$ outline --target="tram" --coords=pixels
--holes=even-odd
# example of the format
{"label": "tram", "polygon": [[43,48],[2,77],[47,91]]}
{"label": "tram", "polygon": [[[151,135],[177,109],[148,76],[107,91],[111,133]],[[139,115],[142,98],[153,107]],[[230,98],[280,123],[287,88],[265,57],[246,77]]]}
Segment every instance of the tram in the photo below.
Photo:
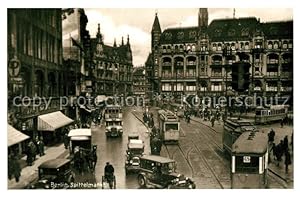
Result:
{"label": "tram", "polygon": [[241,134],[246,131],[251,131],[255,129],[256,128],[251,120],[243,119],[238,120],[237,118],[231,118],[224,121],[224,126],[222,142],[223,144],[223,149],[225,153],[231,155],[232,150],[232,146]]}
{"label": "tram", "polygon": [[267,184],[268,164],[268,141],[267,134],[262,132],[254,131],[247,131],[242,133],[232,146],[231,167],[231,188],[235,189],[254,188],[266,188]]}
{"label": "tram", "polygon": [[168,110],[160,110],[158,111],[159,131],[160,137],[165,144],[169,143],[170,144],[178,144],[180,133],[179,135],[180,129],[180,122],[178,117],[172,112]]}
{"label": "tram", "polygon": [[255,111],[255,123],[258,124],[264,124],[272,122],[279,121],[286,118],[288,115],[288,105],[273,105],[267,108],[262,107],[258,107]]}

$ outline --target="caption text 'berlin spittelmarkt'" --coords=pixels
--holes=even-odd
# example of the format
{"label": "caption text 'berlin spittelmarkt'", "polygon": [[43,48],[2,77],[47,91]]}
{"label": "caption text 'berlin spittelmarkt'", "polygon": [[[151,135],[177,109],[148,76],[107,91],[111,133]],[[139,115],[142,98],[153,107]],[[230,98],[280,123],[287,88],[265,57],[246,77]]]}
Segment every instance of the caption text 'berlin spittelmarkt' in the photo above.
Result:
{"label": "caption text 'berlin spittelmarkt'", "polygon": [[7,180],[8,189],[206,189],[294,188],[293,139],[293,16],[292,9],[279,9],[261,8],[257,9],[237,8],[133,9],[75,8],[53,9],[45,8],[26,9],[8,9],[7,96],[8,171]]}

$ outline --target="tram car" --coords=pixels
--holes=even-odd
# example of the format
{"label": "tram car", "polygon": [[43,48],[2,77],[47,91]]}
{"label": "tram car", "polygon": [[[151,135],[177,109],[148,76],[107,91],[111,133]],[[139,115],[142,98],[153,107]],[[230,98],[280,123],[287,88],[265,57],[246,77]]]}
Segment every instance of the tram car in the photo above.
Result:
{"label": "tram car", "polygon": [[160,131],[159,133],[160,137],[165,144],[178,144],[179,139],[180,135],[180,122],[178,117],[172,112],[168,110],[159,110],[158,112],[159,130]]}
{"label": "tram car", "polygon": [[246,131],[240,135],[232,147],[231,166],[231,187],[234,189],[256,188],[254,189],[262,188],[266,188],[267,184],[268,164],[268,139],[266,134],[262,132],[252,131]]}
{"label": "tram car", "polygon": [[255,123],[258,124],[264,124],[279,121],[286,118],[288,115],[288,106],[286,105],[273,105],[267,108],[262,107],[258,107],[255,111]]}
{"label": "tram car", "polygon": [[232,146],[241,134],[246,131],[251,131],[255,129],[257,129],[256,128],[251,120],[243,119],[238,120],[237,118],[231,118],[224,121],[223,139],[222,137],[223,145],[223,149],[225,153],[231,155],[232,150]]}

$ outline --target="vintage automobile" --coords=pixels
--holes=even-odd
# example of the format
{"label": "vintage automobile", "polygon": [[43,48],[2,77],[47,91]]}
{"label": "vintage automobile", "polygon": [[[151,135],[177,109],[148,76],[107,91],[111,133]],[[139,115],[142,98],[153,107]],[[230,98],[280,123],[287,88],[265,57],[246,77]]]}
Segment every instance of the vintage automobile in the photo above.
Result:
{"label": "vintage automobile", "polygon": [[139,169],[140,157],[143,155],[145,146],[143,141],[138,139],[129,139],[127,146],[126,157],[125,165],[125,169],[126,175],[131,171],[139,171]]}
{"label": "vintage automobile", "polygon": [[[176,163],[174,160],[159,156],[153,155],[145,155],[140,158],[140,171],[138,175],[138,182],[141,188],[170,188],[168,189],[176,188],[193,189],[197,187],[190,178],[186,178],[183,174],[179,174],[175,171],[176,167]],[[181,182],[182,180],[186,180],[186,182]]]}
{"label": "vintage automobile", "polygon": [[121,137],[123,133],[122,121],[116,120],[112,120],[114,121],[106,121],[105,126],[106,124],[105,132],[107,137],[119,137],[119,136]]}
{"label": "vintage automobile", "polygon": [[[81,172],[86,171],[91,171],[91,172],[95,170],[95,168],[97,160],[97,145],[93,145],[92,142],[92,138],[91,129],[85,128],[81,128],[83,129],[73,129],[69,131],[68,137],[70,137],[70,158],[73,159],[74,167],[77,171]],[[85,168],[85,164],[82,162],[87,159],[87,168]]]}
{"label": "vintage automobile", "polygon": [[74,182],[75,178],[75,174],[72,172],[71,167],[71,160],[67,159],[58,158],[56,159],[49,160],[41,164],[38,168],[38,181],[30,186],[31,189],[63,189],[70,188],[72,182]]}

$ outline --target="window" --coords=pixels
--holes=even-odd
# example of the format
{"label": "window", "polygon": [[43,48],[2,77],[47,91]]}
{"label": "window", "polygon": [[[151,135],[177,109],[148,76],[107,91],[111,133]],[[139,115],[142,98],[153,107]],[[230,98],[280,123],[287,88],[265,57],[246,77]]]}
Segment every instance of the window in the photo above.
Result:
{"label": "window", "polygon": [[274,42],[274,49],[278,49],[279,47],[279,46],[278,42]]}
{"label": "window", "polygon": [[190,83],[188,82],[186,87],[186,91],[196,91],[196,87],[195,83]]}
{"label": "window", "polygon": [[216,44],[214,42],[212,45],[212,50],[215,51],[216,51],[217,47],[216,49]]}
{"label": "window", "polygon": [[249,172],[253,173],[257,173],[259,169],[259,157],[249,156],[236,156],[236,172],[245,172],[245,173]]}
{"label": "window", "polygon": [[168,83],[164,83],[162,86],[162,91],[171,91],[171,85]]}
{"label": "window", "polygon": [[283,41],[282,49],[283,47],[283,49],[287,49],[288,46],[287,41]]}
{"label": "window", "polygon": [[221,83],[212,83],[211,87],[211,91],[222,91],[222,87]]}
{"label": "window", "polygon": [[240,44],[240,48],[243,49],[244,49],[244,43],[242,41]]}
{"label": "window", "polygon": [[293,48],[293,44],[292,41],[289,41],[288,46],[289,49],[292,49]]}
{"label": "window", "polygon": [[192,45],[192,51],[195,52],[196,50],[196,49],[195,45]]}
{"label": "window", "polygon": [[245,50],[248,50],[249,48],[249,42],[246,42],[245,45]]}
{"label": "window", "polygon": [[270,40],[268,43],[268,49],[272,49],[273,48],[273,44]]}
{"label": "window", "polygon": [[181,83],[177,83],[177,88],[175,83],[174,87],[174,91],[183,91],[183,84]]}
{"label": "window", "polygon": [[178,132],[178,124],[176,123],[166,123],[165,126],[165,131],[173,130],[177,130]]}
{"label": "window", "polygon": [[234,50],[235,50],[235,43],[231,43],[231,49]]}
{"label": "window", "polygon": [[222,49],[222,44],[220,42],[218,45],[218,51],[221,51]]}

